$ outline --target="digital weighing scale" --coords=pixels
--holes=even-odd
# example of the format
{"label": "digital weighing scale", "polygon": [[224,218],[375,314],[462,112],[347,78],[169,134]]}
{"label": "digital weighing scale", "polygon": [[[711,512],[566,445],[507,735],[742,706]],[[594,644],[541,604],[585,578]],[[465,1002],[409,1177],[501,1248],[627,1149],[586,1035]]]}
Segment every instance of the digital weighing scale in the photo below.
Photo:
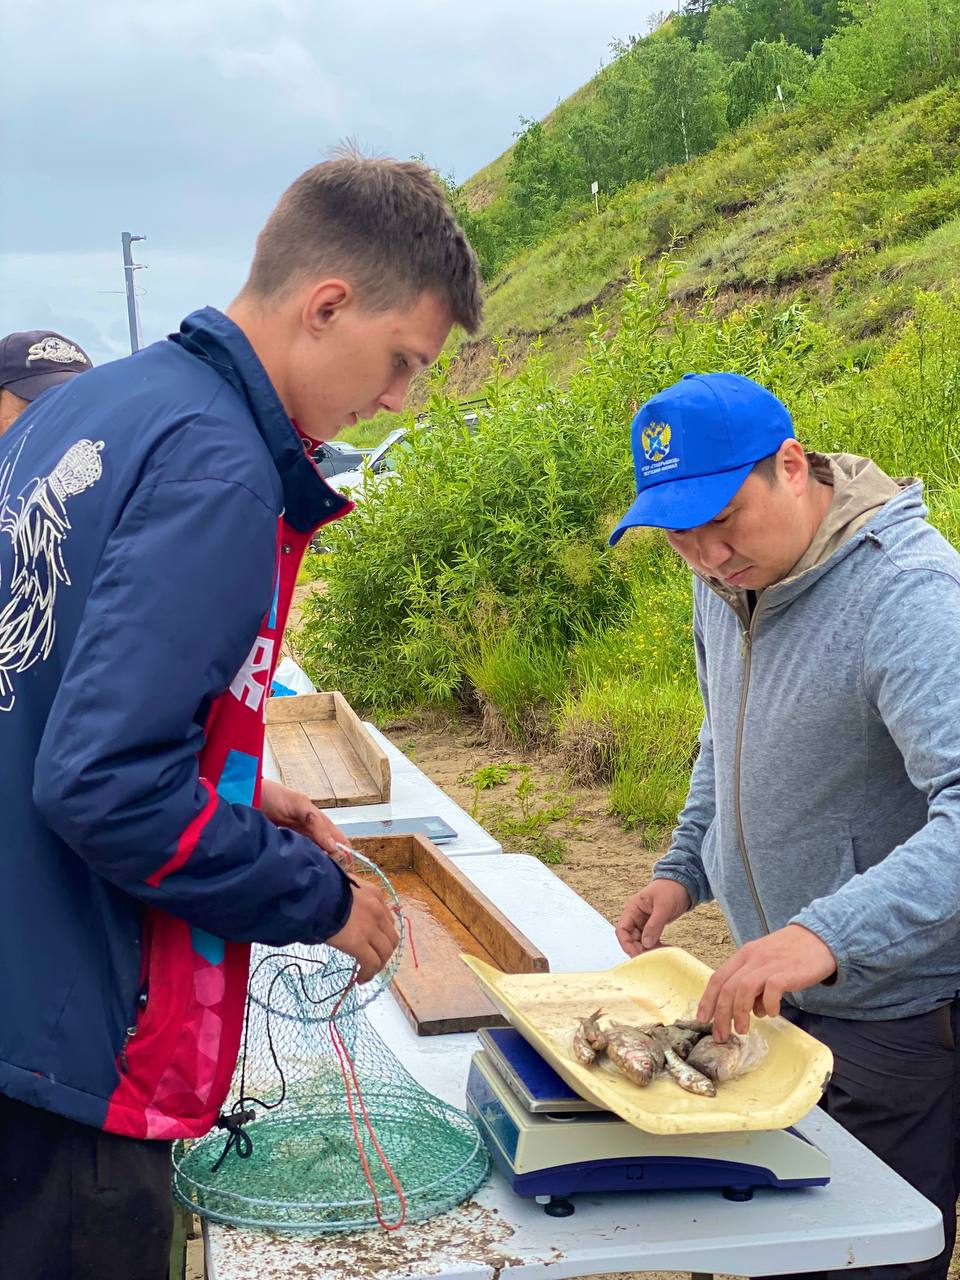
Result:
{"label": "digital weighing scale", "polygon": [[830,1176],[829,1158],[795,1130],[665,1135],[648,1134],[578,1096],[513,1027],[480,1030],[482,1048],[473,1055],[467,1086],[467,1110],[477,1123],[489,1151],[516,1194],[535,1197],[552,1216],[566,1216],[575,1210],[568,1197],[577,1193],[718,1187],[729,1200],[750,1200],[755,1187],[791,1188],[826,1185]]}

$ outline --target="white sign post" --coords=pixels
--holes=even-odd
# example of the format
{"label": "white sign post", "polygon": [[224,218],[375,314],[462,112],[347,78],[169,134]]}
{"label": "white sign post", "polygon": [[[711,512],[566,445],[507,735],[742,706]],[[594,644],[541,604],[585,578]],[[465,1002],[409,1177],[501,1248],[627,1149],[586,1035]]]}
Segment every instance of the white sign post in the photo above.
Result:
{"label": "white sign post", "polygon": [[599,215],[599,200],[598,195],[599,189],[599,185],[598,181],[593,181],[591,185],[591,192],[594,196],[597,215]]}

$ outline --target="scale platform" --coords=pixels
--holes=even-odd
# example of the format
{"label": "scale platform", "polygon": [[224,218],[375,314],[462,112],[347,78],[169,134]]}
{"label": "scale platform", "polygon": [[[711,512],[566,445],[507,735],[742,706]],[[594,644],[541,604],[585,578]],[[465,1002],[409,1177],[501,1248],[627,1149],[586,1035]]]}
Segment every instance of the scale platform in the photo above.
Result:
{"label": "scale platform", "polygon": [[552,1215],[565,1216],[575,1210],[568,1197],[577,1193],[674,1189],[717,1188],[732,1200],[748,1200],[756,1187],[792,1188],[825,1185],[831,1176],[828,1157],[795,1130],[673,1135],[651,1135],[580,1098],[512,1027],[481,1030],[482,1048],[473,1056],[467,1086],[467,1111],[476,1121],[491,1155],[517,1195],[536,1197]]}

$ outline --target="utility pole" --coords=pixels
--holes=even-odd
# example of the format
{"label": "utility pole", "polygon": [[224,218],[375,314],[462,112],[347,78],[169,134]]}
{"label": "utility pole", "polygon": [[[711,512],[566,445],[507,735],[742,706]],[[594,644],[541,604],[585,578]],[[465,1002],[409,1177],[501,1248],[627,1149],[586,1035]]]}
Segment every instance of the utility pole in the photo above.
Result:
{"label": "utility pole", "polygon": [[131,247],[132,242],[144,240],[145,236],[122,232],[122,247],[126,296],[131,349],[131,353],[138,351],[142,345],[141,331],[134,284],[134,272],[144,265],[133,263]]}

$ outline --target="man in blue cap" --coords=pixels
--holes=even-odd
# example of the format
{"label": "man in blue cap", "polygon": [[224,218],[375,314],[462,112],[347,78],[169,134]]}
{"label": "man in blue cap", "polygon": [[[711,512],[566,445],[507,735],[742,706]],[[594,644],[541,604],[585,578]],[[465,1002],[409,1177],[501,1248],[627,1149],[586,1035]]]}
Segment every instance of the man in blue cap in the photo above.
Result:
{"label": "man in blue cap", "polygon": [[933,1261],[875,1270],[883,1276],[945,1278],[954,1243],[960,1171],[960,1017],[960,556],[927,521],[919,481],[894,481],[866,458],[805,453],[784,405],[765,388],[738,374],[688,374],[643,405],[631,428],[638,496],[610,539],[615,542],[632,526],[658,526],[693,571],[696,662],[705,711],[688,798],[666,854],[656,863],[653,880],[627,901],[616,931],[624,951],[633,956],[660,945],[663,927],[697,904],[715,897],[729,921],[738,950],[716,973],[705,992],[698,1015],[713,1020],[718,1039],[748,1029],[750,1015],[784,1015],[832,1047],[836,1067],[823,1101],[829,1113],[943,1210],[947,1244]]}

